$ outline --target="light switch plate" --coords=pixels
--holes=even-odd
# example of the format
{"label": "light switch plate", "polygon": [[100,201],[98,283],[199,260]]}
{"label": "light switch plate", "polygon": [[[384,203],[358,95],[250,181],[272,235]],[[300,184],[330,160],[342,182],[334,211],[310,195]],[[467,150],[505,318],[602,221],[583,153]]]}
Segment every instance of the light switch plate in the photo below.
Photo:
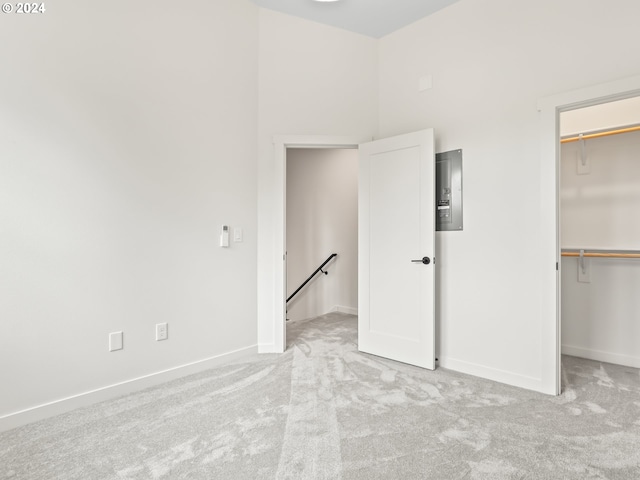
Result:
{"label": "light switch plate", "polygon": [[243,229],[241,228],[234,228],[233,232],[233,236],[234,242],[242,242],[243,240]]}
{"label": "light switch plate", "polygon": [[123,331],[113,332],[109,334],[109,350],[110,352],[124,349],[123,348]]}
{"label": "light switch plate", "polygon": [[431,75],[425,75],[419,78],[419,92],[420,92],[431,89],[433,86],[433,80]]}

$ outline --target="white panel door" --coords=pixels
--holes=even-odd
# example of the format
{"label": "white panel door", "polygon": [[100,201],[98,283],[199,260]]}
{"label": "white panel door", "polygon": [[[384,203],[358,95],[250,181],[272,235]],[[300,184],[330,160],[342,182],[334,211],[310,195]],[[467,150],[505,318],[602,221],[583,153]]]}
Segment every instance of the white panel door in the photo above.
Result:
{"label": "white panel door", "polygon": [[359,234],[358,347],[360,351],[430,369],[435,369],[434,329],[435,233],[435,179],[433,130],[430,129],[359,145]]}

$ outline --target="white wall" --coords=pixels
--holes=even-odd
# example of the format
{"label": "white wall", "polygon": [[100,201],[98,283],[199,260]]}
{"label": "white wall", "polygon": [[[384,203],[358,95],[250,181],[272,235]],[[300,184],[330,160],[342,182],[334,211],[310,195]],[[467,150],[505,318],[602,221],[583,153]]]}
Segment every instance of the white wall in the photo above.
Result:
{"label": "white wall", "polygon": [[[634,0],[621,0],[605,3],[595,0],[516,2],[508,0],[463,0],[380,40],[380,137],[431,127],[435,127],[437,152],[463,148],[464,231],[438,233],[439,358],[443,366],[529,388],[542,389],[542,328],[553,319],[540,316],[548,303],[556,301],[541,289],[547,271],[555,266],[540,263],[540,246],[554,240],[541,237],[542,186],[539,150],[539,115],[535,107],[539,98],[638,74],[637,62],[619,60],[639,58],[640,46],[635,40],[640,4]],[[428,74],[433,76],[433,89],[418,93],[419,77]]]}
{"label": "white wall", "polygon": [[358,149],[302,149],[296,148],[287,150],[287,230],[286,234],[287,262],[287,296],[291,295],[331,253],[339,254],[325,268],[327,275],[319,274],[287,304],[287,318],[291,321],[310,318],[330,312],[336,308],[345,312],[356,312],[358,305],[357,259],[358,255]]}
{"label": "white wall", "polygon": [[640,131],[623,134],[585,140],[585,154],[590,167],[590,174],[580,175],[577,168],[580,161],[580,147],[578,142],[564,143],[561,150],[561,236],[563,248],[581,248],[625,250],[630,249],[640,249],[640,221],[638,217],[640,210]]}
{"label": "white wall", "polygon": [[[589,174],[577,175],[579,146],[578,142],[563,144],[561,152],[561,235],[563,248],[574,248],[614,250],[640,250],[640,131],[585,141],[586,154],[591,170]],[[590,279],[589,283],[578,282],[578,259],[565,257],[562,261],[562,335],[563,353],[632,366],[640,368],[640,295],[640,259],[585,259]]]}
{"label": "white wall", "polygon": [[259,176],[258,199],[259,235],[258,244],[258,341],[262,351],[273,351],[276,340],[274,326],[275,296],[272,288],[276,262],[282,262],[283,252],[275,252],[275,238],[284,232],[276,232],[274,211],[285,206],[275,205],[276,194],[273,190],[275,175],[273,135],[308,135],[373,136],[377,128],[377,79],[378,73],[377,40],[272,11],[260,10],[259,150]]}
{"label": "white wall", "polygon": [[[173,367],[256,345],[256,244],[258,8],[247,0],[195,1],[188,6],[147,0],[133,3],[120,0],[99,3],[59,0],[42,15],[2,15],[0,34],[0,264],[0,318],[3,329],[0,338],[0,416]],[[219,230],[222,223],[244,227],[244,241],[224,250],[217,246]],[[107,352],[108,332],[124,330],[124,351]],[[169,341],[155,342],[154,324],[169,322]]]}

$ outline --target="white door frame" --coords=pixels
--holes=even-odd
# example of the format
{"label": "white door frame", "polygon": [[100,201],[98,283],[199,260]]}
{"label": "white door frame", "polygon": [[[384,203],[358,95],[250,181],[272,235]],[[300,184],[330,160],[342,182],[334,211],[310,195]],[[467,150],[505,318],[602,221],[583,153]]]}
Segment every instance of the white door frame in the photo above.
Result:
{"label": "white door frame", "polygon": [[274,239],[273,246],[274,270],[273,275],[269,275],[269,284],[264,287],[267,292],[272,292],[275,298],[273,316],[271,317],[274,334],[274,353],[283,353],[286,348],[286,220],[286,150],[292,148],[346,148],[357,149],[359,144],[371,141],[371,137],[302,135],[283,135],[273,137],[274,149],[274,192],[275,197],[273,217]]}
{"label": "white door frame", "polygon": [[640,76],[636,76],[559,94],[541,99],[538,103],[540,118],[541,157],[540,164],[541,201],[540,230],[540,254],[541,264],[540,277],[541,299],[541,388],[543,392],[555,395],[561,394],[561,308],[560,276],[561,272],[560,213],[560,200],[559,196],[560,180],[560,113],[581,108],[637,96],[640,95]]}

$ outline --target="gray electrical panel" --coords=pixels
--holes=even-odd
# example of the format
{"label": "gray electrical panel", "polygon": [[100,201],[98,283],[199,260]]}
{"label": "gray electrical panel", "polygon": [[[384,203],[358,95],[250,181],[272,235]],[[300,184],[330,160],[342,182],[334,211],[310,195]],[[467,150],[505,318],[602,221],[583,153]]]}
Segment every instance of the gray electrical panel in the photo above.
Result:
{"label": "gray electrical panel", "polygon": [[461,231],[463,227],[462,194],[462,150],[455,150],[436,154],[436,231]]}

